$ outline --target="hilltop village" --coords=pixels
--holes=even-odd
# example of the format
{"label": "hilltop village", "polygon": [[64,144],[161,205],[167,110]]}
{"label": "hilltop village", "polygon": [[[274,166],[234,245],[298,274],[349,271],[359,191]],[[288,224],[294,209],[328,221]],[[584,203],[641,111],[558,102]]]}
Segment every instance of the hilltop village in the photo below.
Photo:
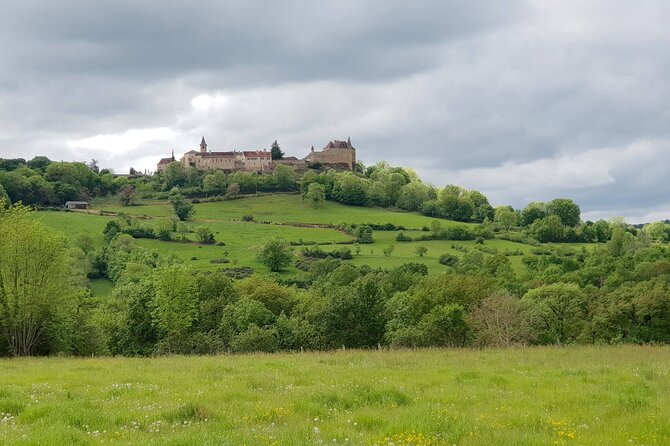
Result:
{"label": "hilltop village", "polygon": [[300,171],[310,168],[319,168],[326,167],[341,170],[353,170],[356,163],[356,150],[352,145],[349,137],[346,141],[332,140],[321,150],[316,151],[312,145],[308,155],[303,158],[299,158],[292,156],[286,157],[282,156],[273,158],[272,152],[267,150],[241,151],[210,151],[203,135],[198,150],[189,150],[177,161],[173,151],[171,156],[160,160],[157,166],[158,173],[165,170],[170,163],[179,162],[185,167],[194,167],[200,170],[222,170],[228,172],[242,171],[253,172],[270,172],[280,165],[289,165]]}

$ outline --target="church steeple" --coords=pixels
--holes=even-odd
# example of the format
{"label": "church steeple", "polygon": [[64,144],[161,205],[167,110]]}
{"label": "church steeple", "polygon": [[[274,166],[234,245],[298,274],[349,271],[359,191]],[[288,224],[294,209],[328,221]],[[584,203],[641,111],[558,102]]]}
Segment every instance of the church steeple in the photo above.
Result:
{"label": "church steeple", "polygon": [[349,148],[353,148],[352,147],[351,141],[349,136],[347,142],[347,147]]}
{"label": "church steeple", "polygon": [[172,147],[171,158],[174,163],[175,159],[174,154],[174,150]]}
{"label": "church steeple", "polygon": [[205,139],[203,135],[200,145],[200,151],[203,153],[207,152],[207,144],[205,141]]}

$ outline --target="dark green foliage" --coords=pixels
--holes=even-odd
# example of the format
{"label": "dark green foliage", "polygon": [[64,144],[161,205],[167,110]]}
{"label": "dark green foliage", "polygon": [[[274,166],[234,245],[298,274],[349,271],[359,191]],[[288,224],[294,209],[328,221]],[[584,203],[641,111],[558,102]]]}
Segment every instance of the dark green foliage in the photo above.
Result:
{"label": "dark green foliage", "polygon": [[396,241],[401,242],[411,242],[413,239],[409,236],[404,233],[405,232],[399,231],[401,232],[398,232],[395,238]]}
{"label": "dark green foliage", "polygon": [[569,199],[558,198],[547,203],[546,208],[548,215],[555,215],[559,217],[563,225],[570,227],[576,227],[580,221],[580,210],[579,206]]}
{"label": "dark green foliage", "polygon": [[353,234],[356,243],[366,244],[373,243],[373,235],[372,228],[366,225],[359,225],[354,229]]}
{"label": "dark green foliage", "polygon": [[190,220],[193,216],[195,214],[195,210],[192,204],[186,201],[185,197],[180,193],[176,191],[171,192],[169,197],[174,213],[180,221]]}
{"label": "dark green foliage", "polygon": [[279,145],[276,139],[272,144],[271,147],[271,156],[273,160],[279,160],[283,159],[284,154]]}
{"label": "dark green foliage", "polygon": [[210,229],[206,227],[201,226],[197,228],[196,233],[199,242],[205,244],[214,244],[216,241],[214,235]]}
{"label": "dark green foliage", "polygon": [[258,261],[270,269],[270,271],[277,272],[282,270],[291,263],[293,256],[289,244],[281,239],[275,239],[270,241],[259,250],[258,257]]}
{"label": "dark green foliage", "polygon": [[443,265],[454,267],[458,264],[458,260],[459,260],[457,256],[450,254],[442,254],[439,259],[439,263]]}

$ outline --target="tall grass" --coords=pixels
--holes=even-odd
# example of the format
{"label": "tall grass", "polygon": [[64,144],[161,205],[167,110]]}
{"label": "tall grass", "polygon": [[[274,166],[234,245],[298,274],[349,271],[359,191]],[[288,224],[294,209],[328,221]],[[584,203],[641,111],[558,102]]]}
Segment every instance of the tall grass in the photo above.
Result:
{"label": "tall grass", "polygon": [[0,444],[50,444],[299,445],[330,444],[363,445],[526,445],[635,445],[670,444],[670,347],[611,347],[536,348],[519,350],[481,350],[363,351],[319,353],[201,357],[116,358],[36,358],[0,360]]}

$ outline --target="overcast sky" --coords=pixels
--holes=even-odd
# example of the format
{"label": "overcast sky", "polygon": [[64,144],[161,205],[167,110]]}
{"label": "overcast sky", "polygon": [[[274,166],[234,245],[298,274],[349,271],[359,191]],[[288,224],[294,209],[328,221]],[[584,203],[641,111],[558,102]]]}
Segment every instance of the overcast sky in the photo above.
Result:
{"label": "overcast sky", "polygon": [[351,138],[360,160],[369,165],[381,160],[415,169],[424,180],[439,186],[451,183],[483,191],[494,204],[521,206],[530,201],[569,197],[580,203],[585,218],[624,216],[633,223],[670,217],[670,1],[593,0],[483,1],[238,1],[150,1],[24,0],[4,3],[0,17],[0,158],[47,156],[55,160],[99,160],[101,166],[124,172],[130,167],[153,170],[159,158],[195,148],[204,134],[211,150],[267,148],[276,138],[287,155],[306,156],[311,145],[321,149],[329,140]]}

